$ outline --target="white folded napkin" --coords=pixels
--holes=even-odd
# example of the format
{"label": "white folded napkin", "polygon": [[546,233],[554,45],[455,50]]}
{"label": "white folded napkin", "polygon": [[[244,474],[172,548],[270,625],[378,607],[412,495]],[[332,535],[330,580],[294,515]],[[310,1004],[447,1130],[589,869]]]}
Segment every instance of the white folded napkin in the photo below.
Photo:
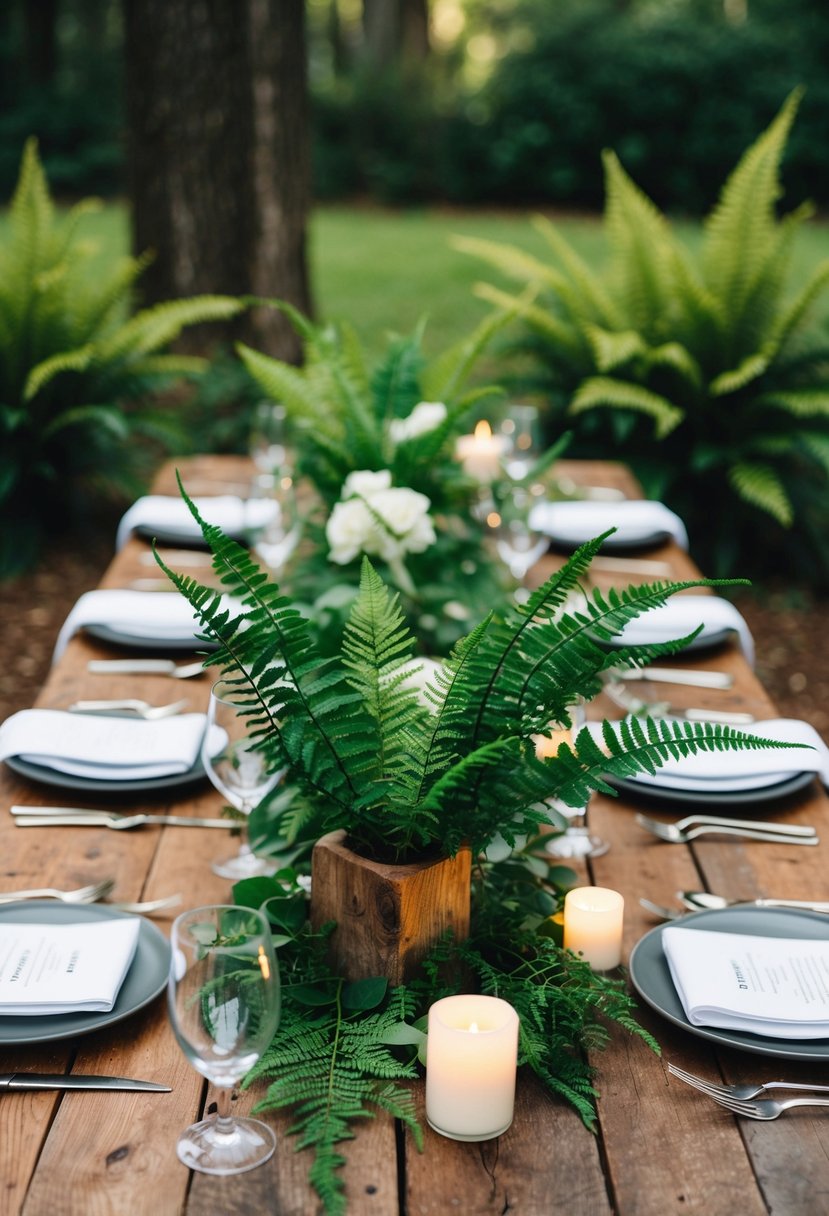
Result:
{"label": "white folded napkin", "polygon": [[776,1038],[829,1039],[829,940],[769,937],[709,931],[683,926],[664,927],[661,938],[671,975],[685,1013],[692,1025],[741,1030]]}
{"label": "white folded napkin", "polygon": [[[53,656],[53,664],[61,657],[70,638],[80,629],[88,625],[106,625],[121,633],[140,639],[158,638],[160,643],[174,643],[186,648],[198,647],[203,631],[189,602],[176,591],[166,592],[97,589],[84,593],[74,605],[59,632]],[[226,606],[239,610],[239,604],[228,598]]]}
{"label": "white folded napkin", "polygon": [[[150,530],[157,529],[162,532],[172,530],[183,539],[202,540],[202,533],[184,501],[177,497],[157,495],[141,497],[127,509],[118,526],[116,537],[116,548],[121,549],[134,529],[140,527]],[[276,501],[265,497],[246,500],[232,495],[210,497],[197,497],[192,499],[201,516],[209,523],[219,527],[228,535],[238,537],[250,529],[256,530],[267,525],[279,509]]]}
{"label": "white folded napkin", "polygon": [[135,954],[141,921],[135,916],[71,923],[3,922],[0,926],[0,1015],[52,1015],[91,1011],[107,1012],[112,1009]]}
{"label": "white folded napkin", "polygon": [[620,501],[586,501],[540,502],[531,510],[530,521],[532,527],[558,541],[576,546],[596,537],[611,528],[617,529],[610,541],[611,544],[632,544],[648,542],[656,533],[667,532],[683,550],[688,548],[687,532],[682,519],[662,503],[654,500],[624,500]]}
{"label": "white folded napkin", "polygon": [[[829,789],[829,748],[815,729],[809,723],[793,719],[769,719],[740,727],[741,732],[788,743],[806,744],[805,748],[791,749],[706,751],[680,758],[666,760],[655,774],[639,773],[630,779],[656,787],[669,787],[701,792],[706,795],[731,789],[759,788],[802,772],[815,772]],[[589,728],[597,742],[601,746],[601,723],[590,723]]]}
{"label": "white folded napkin", "polygon": [[754,642],[747,623],[735,606],[725,599],[714,596],[683,594],[674,596],[664,605],[650,609],[628,624],[615,640],[622,644],[647,644],[664,642],[685,636],[703,624],[702,638],[726,630],[733,631],[748,663],[754,665]]}
{"label": "white folded napkin", "polygon": [[72,713],[58,710],[30,709],[12,714],[0,727],[0,760],[15,757],[71,775],[98,780],[137,780],[187,773],[194,767],[198,758],[206,721],[205,714],[185,714],[154,721]]}

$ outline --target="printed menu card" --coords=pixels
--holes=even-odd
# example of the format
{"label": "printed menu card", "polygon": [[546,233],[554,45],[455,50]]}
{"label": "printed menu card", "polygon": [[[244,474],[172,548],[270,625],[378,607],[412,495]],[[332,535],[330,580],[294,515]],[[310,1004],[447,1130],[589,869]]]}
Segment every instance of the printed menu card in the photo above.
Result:
{"label": "printed menu card", "polygon": [[107,1012],[112,1009],[136,951],[140,922],[136,916],[73,923],[4,922],[0,927],[0,1015],[49,1015],[93,1011]]}
{"label": "printed menu card", "polygon": [[689,1021],[693,1024],[746,1031],[773,1037],[808,1039],[829,1038],[829,931],[825,939],[779,938],[709,931],[669,925],[662,931],[662,943],[677,992]]}

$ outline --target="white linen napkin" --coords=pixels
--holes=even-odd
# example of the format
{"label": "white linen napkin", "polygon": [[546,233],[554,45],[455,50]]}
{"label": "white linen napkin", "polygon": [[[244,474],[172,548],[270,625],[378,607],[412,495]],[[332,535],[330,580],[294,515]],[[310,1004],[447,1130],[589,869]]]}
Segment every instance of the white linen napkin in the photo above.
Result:
{"label": "white linen napkin", "polygon": [[748,663],[753,667],[755,655],[753,638],[745,620],[735,606],[721,597],[703,595],[684,594],[677,595],[661,606],[653,608],[630,622],[614,640],[619,644],[648,644],[668,641],[687,635],[700,625],[704,626],[702,636],[719,633],[723,630],[733,631]]}
{"label": "white linen napkin", "polygon": [[77,714],[59,710],[29,709],[12,714],[0,727],[0,761],[14,756],[67,774],[98,780],[139,780],[188,773],[197,762],[206,721],[205,714],[186,714],[155,721],[136,720],[111,716]]}
{"label": "white linen napkin", "polygon": [[[746,789],[770,784],[802,772],[815,772],[829,789],[829,748],[812,725],[797,719],[769,719],[740,727],[741,732],[783,742],[805,744],[805,748],[794,750],[783,749],[708,751],[665,761],[655,774],[640,773],[629,779],[656,787],[668,786],[693,791],[706,795],[731,789]],[[601,723],[589,723],[589,730],[601,747]],[[767,777],[766,781],[756,781],[761,777]]]}
{"label": "white linen napkin", "polygon": [[617,528],[609,543],[634,544],[648,541],[655,533],[667,532],[681,548],[688,550],[688,533],[682,519],[661,502],[653,500],[624,500],[620,501],[586,501],[540,502],[531,510],[530,521],[532,527],[558,541],[576,546],[596,537],[610,528]]}
{"label": "white linen napkin", "polygon": [[[198,646],[203,630],[189,602],[176,591],[166,592],[97,589],[82,594],[71,610],[59,632],[53,656],[53,664],[61,657],[70,638],[86,625],[106,625],[118,631],[140,639],[158,638],[163,643],[175,643],[187,648]],[[227,607],[239,609],[239,605],[228,597]]]}
{"label": "white linen napkin", "polygon": [[[202,533],[184,501],[179,497],[156,495],[141,497],[128,508],[119,523],[116,535],[116,548],[120,550],[137,527],[166,531],[171,529],[183,539],[202,540]],[[192,499],[201,516],[209,523],[219,527],[230,536],[239,537],[249,529],[255,530],[266,526],[278,511],[278,505],[275,500],[263,497],[247,500],[231,495],[210,497],[197,497]]]}
{"label": "white linen napkin", "polygon": [[0,1015],[52,1015],[91,1011],[107,1012],[112,1009],[135,954],[140,926],[138,916],[71,923],[3,922],[0,926]]}
{"label": "white linen napkin", "polygon": [[671,975],[685,1013],[692,1025],[741,1030],[776,1038],[829,1039],[829,940],[769,937],[709,931],[683,926],[666,926],[662,931],[661,940]]}

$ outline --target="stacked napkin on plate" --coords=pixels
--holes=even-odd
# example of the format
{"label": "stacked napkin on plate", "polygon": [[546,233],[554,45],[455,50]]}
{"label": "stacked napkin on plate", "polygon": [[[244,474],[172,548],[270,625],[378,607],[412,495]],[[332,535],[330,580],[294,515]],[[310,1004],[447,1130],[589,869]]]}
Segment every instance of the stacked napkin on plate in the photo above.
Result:
{"label": "stacked napkin on plate", "polygon": [[48,923],[4,921],[0,926],[0,1016],[36,1015],[40,1016],[92,1011],[108,1012],[112,1009],[135,954],[141,921],[136,916],[70,923]]}
{"label": "stacked napkin on plate", "polygon": [[679,517],[661,502],[650,500],[625,500],[620,502],[586,501],[540,502],[533,508],[530,517],[531,526],[559,543],[576,547],[614,527],[616,531],[605,543],[606,548],[647,544],[664,534],[672,537],[681,548],[688,550],[687,528]]}
{"label": "stacked napkin on plate", "polygon": [[[193,610],[187,600],[176,592],[158,592],[103,589],[86,592],[75,603],[60,630],[53,655],[53,664],[60,658],[71,636],[77,631],[87,626],[105,626],[120,634],[143,641],[157,640],[160,647],[192,649],[204,646],[203,631]],[[240,606],[226,596],[226,607],[232,610]]]}
{"label": "stacked napkin on plate", "polygon": [[[664,762],[655,774],[637,773],[629,781],[667,789],[674,788],[707,795],[729,791],[765,787],[803,772],[814,772],[829,789],[829,749],[815,729],[809,723],[792,719],[769,719],[740,728],[743,732],[764,738],[805,745],[798,749],[775,748],[760,750],[707,751]],[[591,723],[588,728],[601,746],[601,724]]]}
{"label": "stacked napkin on plate", "polygon": [[136,781],[185,773],[193,769],[198,759],[206,721],[205,714],[187,714],[155,721],[137,720],[99,715],[85,715],[56,710],[30,709],[11,715],[0,727],[0,760],[13,757],[70,775],[101,781]]}
{"label": "stacked napkin on plate", "polygon": [[[140,529],[144,532],[170,536],[180,543],[202,542],[202,532],[182,498],[157,495],[141,497],[127,509],[119,524],[116,536],[116,549],[122,548],[134,530]],[[197,497],[192,499],[200,515],[210,524],[220,527],[226,534],[235,538],[243,537],[248,531],[255,531],[266,526],[279,510],[276,500],[264,498],[246,500],[236,496],[226,495],[211,497]]]}
{"label": "stacked napkin on plate", "polygon": [[814,1039],[829,1038],[829,940],[770,937],[695,929],[689,926],[669,926],[663,929],[661,939],[675,987],[691,1025],[720,1027],[780,1038]]}
{"label": "stacked napkin on plate", "polygon": [[701,625],[703,629],[698,638],[701,642],[710,637],[716,637],[726,631],[734,632],[748,664],[754,665],[754,645],[752,636],[745,620],[733,604],[717,596],[683,594],[674,597],[662,606],[653,608],[630,622],[614,640],[615,645],[652,644],[673,640],[688,635]]}

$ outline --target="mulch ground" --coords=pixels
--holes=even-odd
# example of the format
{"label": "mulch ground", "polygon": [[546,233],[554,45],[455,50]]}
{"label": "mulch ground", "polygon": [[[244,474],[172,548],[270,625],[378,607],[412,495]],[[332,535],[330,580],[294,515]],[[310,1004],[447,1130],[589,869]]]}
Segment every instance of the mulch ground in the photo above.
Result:
{"label": "mulch ground", "polygon": [[[94,529],[47,549],[36,569],[12,581],[0,584],[2,623],[0,630],[0,722],[15,711],[31,706],[48,673],[57,633],[72,605],[83,592],[96,586],[112,558],[116,519],[105,519]],[[829,737],[829,647],[825,638],[829,621],[827,602],[816,597],[806,588],[766,589],[756,587],[734,599],[755,637],[758,676],[776,703],[782,716],[801,718],[812,723],[825,737]]]}

